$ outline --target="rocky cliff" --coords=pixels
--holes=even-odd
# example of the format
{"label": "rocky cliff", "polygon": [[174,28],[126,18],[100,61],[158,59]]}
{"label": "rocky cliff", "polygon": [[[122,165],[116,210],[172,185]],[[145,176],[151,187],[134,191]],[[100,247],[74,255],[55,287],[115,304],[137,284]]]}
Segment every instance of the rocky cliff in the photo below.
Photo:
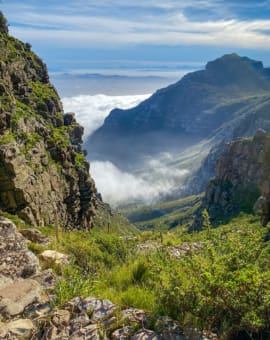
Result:
{"label": "rocky cliff", "polygon": [[86,161],[81,147],[83,130],[76,121],[73,114],[64,115],[62,105],[55,89],[50,83],[46,66],[31,50],[31,46],[21,42],[9,35],[5,19],[0,12],[0,156],[0,209],[12,214],[16,214],[29,224],[38,226],[59,224],[66,229],[89,229],[92,224],[96,201],[96,191],[94,183],[89,174],[89,165]]}
{"label": "rocky cliff", "polygon": [[227,144],[224,151],[216,163],[216,175],[214,179],[210,181],[207,187],[204,199],[198,215],[193,226],[195,228],[200,228],[203,224],[201,213],[202,209],[207,209],[210,216],[211,221],[214,225],[225,221],[241,212],[252,212],[257,199],[261,196],[268,202],[270,198],[270,180],[269,176],[270,156],[270,138],[263,130],[259,130],[253,138],[240,139],[236,141]]}

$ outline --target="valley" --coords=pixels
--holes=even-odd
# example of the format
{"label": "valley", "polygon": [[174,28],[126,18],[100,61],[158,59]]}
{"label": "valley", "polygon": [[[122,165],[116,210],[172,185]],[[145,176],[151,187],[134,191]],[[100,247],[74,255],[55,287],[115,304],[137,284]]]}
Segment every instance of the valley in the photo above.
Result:
{"label": "valley", "polygon": [[[99,104],[92,103],[91,110],[97,110],[98,114],[86,111],[82,100],[97,100],[96,95],[83,95],[78,102],[84,107],[79,115],[64,109],[57,91],[50,80],[46,65],[30,46],[10,35],[7,20],[0,10],[0,339],[7,340],[165,340],[270,339],[270,149],[270,70],[260,62],[234,53],[224,55],[207,63],[204,69],[187,74],[177,82],[159,90],[149,97],[145,94],[127,98],[122,109],[114,109],[106,116],[106,110],[112,106],[112,96],[99,94]],[[84,128],[79,122],[82,117],[87,125],[87,138],[83,138]],[[122,105],[124,100],[120,95],[116,101]],[[76,103],[76,95],[69,102]]]}

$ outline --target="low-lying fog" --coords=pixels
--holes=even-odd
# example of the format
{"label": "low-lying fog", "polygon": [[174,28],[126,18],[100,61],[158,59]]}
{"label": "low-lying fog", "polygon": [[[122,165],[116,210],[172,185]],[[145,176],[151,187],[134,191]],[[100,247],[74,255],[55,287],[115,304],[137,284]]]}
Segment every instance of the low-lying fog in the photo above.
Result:
{"label": "low-lying fog", "polygon": [[[180,188],[188,172],[185,168],[181,170],[166,165],[173,161],[173,156],[168,153],[163,155],[158,159],[146,159],[139,172],[133,173],[121,170],[114,164],[108,161],[103,162],[92,160],[90,164],[91,174],[94,178],[98,189],[101,193],[104,200],[115,207],[132,202],[152,203],[156,202],[170,193],[176,188]],[[62,99],[65,111],[66,112],[72,111],[76,113],[77,120],[85,129],[84,140],[99,127],[101,126],[104,120],[113,108],[127,108],[135,106],[141,101],[149,97],[149,94],[145,95],[113,96],[98,94],[100,95],[82,95],[71,97],[66,97]],[[87,151],[91,160],[91,149]]]}
{"label": "low-lying fog", "polygon": [[[56,84],[61,96],[65,112],[75,112],[77,121],[85,128],[84,138],[85,142],[94,131],[102,125],[104,120],[113,108],[120,108],[124,109],[133,107],[150,96],[156,89],[167,86],[181,77],[186,71],[176,73],[175,78],[149,77],[112,77],[92,75],[77,77],[66,74],[62,76],[53,76],[53,80]],[[88,150],[88,157],[90,161],[91,174],[95,180],[98,189],[104,200],[115,207],[132,202],[153,203],[166,196],[176,188],[180,189],[184,182],[188,172],[186,169],[178,169],[167,164],[174,160],[174,156],[168,153],[160,155],[158,159],[147,159],[143,162],[133,172],[132,170],[124,171],[109,161],[98,161],[91,158],[91,145]]]}

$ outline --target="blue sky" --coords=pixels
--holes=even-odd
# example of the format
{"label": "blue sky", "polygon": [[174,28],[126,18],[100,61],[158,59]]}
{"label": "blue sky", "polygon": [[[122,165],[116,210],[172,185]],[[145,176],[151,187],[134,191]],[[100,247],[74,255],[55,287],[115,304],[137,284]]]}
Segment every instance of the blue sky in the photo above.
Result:
{"label": "blue sky", "polygon": [[9,21],[11,34],[24,41],[30,42],[34,49],[46,62],[51,72],[95,72],[114,73],[144,72],[151,73],[172,71],[181,72],[181,70],[200,68],[206,62],[226,53],[234,52],[263,61],[266,66],[270,66],[270,1],[248,0],[240,0],[236,1],[228,0],[138,0],[133,2],[126,0],[67,0],[63,1],[53,0],[40,1],[36,0],[2,0],[0,6]]}

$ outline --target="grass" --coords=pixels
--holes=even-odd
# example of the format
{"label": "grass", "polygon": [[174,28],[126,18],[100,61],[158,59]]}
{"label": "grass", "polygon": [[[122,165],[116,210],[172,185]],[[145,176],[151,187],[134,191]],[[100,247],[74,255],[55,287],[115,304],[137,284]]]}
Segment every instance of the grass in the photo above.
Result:
{"label": "grass", "polygon": [[187,225],[191,220],[195,212],[198,208],[201,202],[202,195],[198,195],[196,196],[192,196],[177,200],[165,202],[150,206],[144,207],[129,207],[125,209],[121,209],[120,212],[122,213],[141,230],[162,230],[164,231],[170,229],[175,228],[182,225]]}
{"label": "grass", "polygon": [[[235,338],[240,335],[252,338],[269,336],[270,304],[270,243],[264,241],[267,230],[261,226],[256,216],[242,213],[228,223],[213,229],[209,221],[205,230],[189,233],[182,225],[172,231],[161,232],[155,231],[147,231],[131,236],[124,236],[116,232],[102,230],[97,228],[87,232],[71,231],[59,233],[59,242],[53,242],[50,247],[70,255],[71,263],[60,270],[60,276],[55,291],[58,299],[56,303],[59,307],[75,296],[92,296],[109,299],[123,308],[128,306],[145,309],[150,315],[167,315],[179,321],[183,328],[193,327],[217,333],[220,339]],[[191,244],[198,241],[204,246],[199,250],[191,250],[177,259],[171,255],[168,246],[174,245]],[[139,245],[151,244],[158,245],[145,254],[137,250]],[[55,229],[52,227],[40,228],[43,233],[55,239]],[[41,251],[40,247],[30,243],[29,247],[37,253]],[[59,274],[59,268],[55,271]]]}

